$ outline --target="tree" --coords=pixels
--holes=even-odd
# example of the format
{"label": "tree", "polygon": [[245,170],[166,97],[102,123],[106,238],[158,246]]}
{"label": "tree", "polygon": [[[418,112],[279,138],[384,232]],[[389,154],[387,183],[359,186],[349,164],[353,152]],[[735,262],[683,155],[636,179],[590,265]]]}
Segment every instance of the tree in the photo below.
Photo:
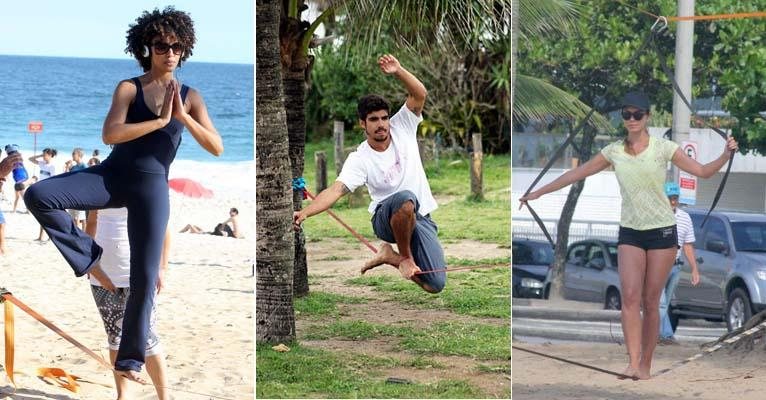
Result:
{"label": "tree", "polygon": [[256,0],[256,24],[257,28],[256,43],[256,105],[257,109],[256,128],[257,136],[256,159],[256,216],[257,220],[256,277],[256,342],[276,343],[293,341],[295,337],[295,322],[293,306],[293,264],[294,258],[292,216],[292,195],[288,159],[288,138],[282,84],[279,44],[279,23],[281,0]]}

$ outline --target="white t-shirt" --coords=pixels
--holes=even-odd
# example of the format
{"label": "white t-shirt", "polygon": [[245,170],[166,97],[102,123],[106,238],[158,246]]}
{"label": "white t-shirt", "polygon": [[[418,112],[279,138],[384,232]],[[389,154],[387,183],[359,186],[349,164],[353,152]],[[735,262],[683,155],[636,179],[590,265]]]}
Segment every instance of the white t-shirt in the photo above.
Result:
{"label": "white t-shirt", "polygon": [[366,184],[372,200],[368,209],[373,214],[378,203],[397,192],[408,190],[412,191],[416,196],[420,205],[419,214],[426,216],[437,208],[437,204],[431,192],[420,157],[417,141],[417,126],[422,120],[422,116],[415,115],[405,104],[400,109],[390,120],[390,134],[392,139],[387,149],[381,152],[372,149],[366,141],[360,144],[355,152],[349,154],[337,179],[352,191],[362,185]]}
{"label": "white t-shirt", "polygon": [[55,175],[55,165],[52,163],[47,163],[43,160],[38,161],[38,165],[40,169],[40,173],[39,180],[43,180],[50,177]]}
{"label": "white t-shirt", "polygon": [[[100,264],[103,271],[110,279],[116,287],[122,288],[129,287],[130,267],[130,249],[127,230],[127,208],[118,208],[116,209],[106,209],[98,210],[97,226],[95,240],[103,249]],[[92,285],[101,286],[91,274],[90,281]]]}
{"label": "white t-shirt", "polygon": [[675,214],[677,229],[678,243],[679,249],[677,255],[679,257],[681,256],[684,244],[690,243],[694,243],[696,239],[691,219],[688,213],[676,206]]}

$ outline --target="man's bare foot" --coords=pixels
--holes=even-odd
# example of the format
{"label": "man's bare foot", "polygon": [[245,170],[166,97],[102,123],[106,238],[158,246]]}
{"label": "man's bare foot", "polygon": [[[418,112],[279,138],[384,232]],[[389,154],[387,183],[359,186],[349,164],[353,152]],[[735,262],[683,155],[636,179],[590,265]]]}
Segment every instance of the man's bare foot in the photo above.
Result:
{"label": "man's bare foot", "polygon": [[90,274],[100,283],[103,288],[111,292],[115,292],[116,288],[108,276],[102,270],[99,263],[97,263],[87,272]]}
{"label": "man's bare foot", "polygon": [[400,263],[398,268],[402,276],[406,279],[412,279],[416,273],[421,271],[419,267],[417,266],[412,258],[404,258]]}
{"label": "man's bare foot", "polygon": [[124,378],[138,383],[143,385],[147,385],[149,383],[144,379],[142,378],[138,372],[130,370],[116,370],[115,368],[114,373],[117,375],[124,377]]}
{"label": "man's bare foot", "polygon": [[397,267],[399,264],[402,258],[393,248],[391,244],[387,243],[384,243],[376,254],[374,258],[366,262],[364,266],[361,270],[361,274],[363,274],[367,271],[374,268],[384,264],[388,264]]}

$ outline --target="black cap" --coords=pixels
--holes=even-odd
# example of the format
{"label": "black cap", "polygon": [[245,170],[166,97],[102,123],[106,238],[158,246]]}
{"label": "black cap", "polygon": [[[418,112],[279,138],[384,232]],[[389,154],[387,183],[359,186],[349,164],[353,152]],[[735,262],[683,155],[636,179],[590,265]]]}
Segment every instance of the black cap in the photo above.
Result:
{"label": "black cap", "polygon": [[644,93],[640,91],[633,91],[625,94],[621,101],[622,107],[632,106],[640,109],[646,111],[650,111],[650,102],[648,96]]}

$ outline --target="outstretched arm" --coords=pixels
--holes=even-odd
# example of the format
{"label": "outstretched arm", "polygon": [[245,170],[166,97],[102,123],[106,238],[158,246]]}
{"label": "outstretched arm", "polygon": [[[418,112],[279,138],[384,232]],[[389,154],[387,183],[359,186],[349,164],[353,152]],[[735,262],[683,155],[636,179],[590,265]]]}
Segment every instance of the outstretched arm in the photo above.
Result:
{"label": "outstretched arm", "polygon": [[336,181],[333,185],[319,193],[311,203],[305,208],[299,211],[295,211],[293,216],[295,228],[299,229],[301,223],[307,218],[322,212],[328,209],[339,199],[344,195],[351,192],[341,181]]}
{"label": "outstretched arm", "polygon": [[598,153],[586,163],[574,169],[568,171],[557,178],[553,181],[519,199],[522,205],[528,201],[536,199],[545,194],[556,191],[575,182],[579,181],[585,178],[601,171],[611,165],[601,153]]}
{"label": "outstretched arm", "polygon": [[728,161],[731,155],[731,150],[737,151],[738,147],[737,141],[730,136],[727,139],[727,144],[722,154],[716,159],[704,165],[689,157],[679,148],[674,152],[672,159],[673,164],[686,172],[701,178],[709,178],[722,168]]}
{"label": "outstretched arm", "polygon": [[408,96],[406,102],[406,106],[415,114],[419,116],[422,112],[427,94],[427,90],[421,81],[411,73],[401,66],[398,60],[390,54],[386,54],[379,58],[378,63],[382,71],[386,74],[393,75],[402,82],[408,92]]}

